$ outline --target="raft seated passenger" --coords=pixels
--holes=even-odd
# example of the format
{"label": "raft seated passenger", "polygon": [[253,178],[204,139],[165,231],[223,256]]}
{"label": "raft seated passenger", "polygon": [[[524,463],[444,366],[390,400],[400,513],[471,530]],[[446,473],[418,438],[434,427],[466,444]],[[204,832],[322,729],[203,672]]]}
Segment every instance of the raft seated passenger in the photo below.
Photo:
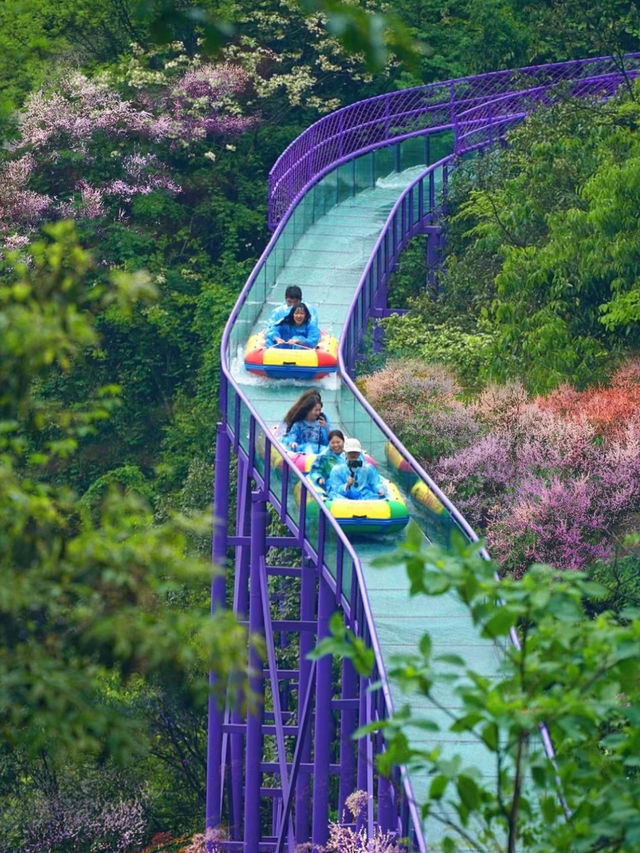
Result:
{"label": "raft seated passenger", "polygon": [[285,348],[303,347],[310,348],[315,348],[320,340],[320,332],[316,324],[312,322],[309,310],[303,302],[291,308],[284,318],[267,330],[265,337],[265,347],[281,346]]}
{"label": "raft seated passenger", "polygon": [[[291,309],[302,303],[303,300],[301,288],[296,285],[291,285],[286,288],[284,302],[272,310],[266,322],[266,332],[271,331],[275,325],[282,321],[289,313]],[[311,316],[311,321],[313,325],[318,326],[318,318],[316,308],[309,303],[305,303]]]}
{"label": "raft seated passenger", "polygon": [[344,436],[341,430],[335,429],[328,432],[328,447],[315,457],[309,472],[309,477],[316,486],[326,490],[328,482],[332,469],[337,465],[343,463],[346,459],[344,451]]}
{"label": "raft seated passenger", "polygon": [[288,449],[301,453],[320,453],[329,443],[327,423],[322,411],[322,405],[319,395],[305,392],[294,406],[288,412],[285,420],[286,432],[282,439],[282,441]]}
{"label": "raft seated passenger", "polygon": [[387,490],[377,470],[365,460],[360,442],[354,438],[349,438],[344,441],[344,449],[346,460],[332,468],[328,483],[328,495],[330,499],[345,498],[352,500],[359,500],[386,499],[388,495]]}

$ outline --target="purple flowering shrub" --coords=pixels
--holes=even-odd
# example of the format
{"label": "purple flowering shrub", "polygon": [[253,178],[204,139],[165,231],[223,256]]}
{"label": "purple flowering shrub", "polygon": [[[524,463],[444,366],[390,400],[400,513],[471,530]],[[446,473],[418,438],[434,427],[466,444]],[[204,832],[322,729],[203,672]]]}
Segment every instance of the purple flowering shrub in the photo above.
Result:
{"label": "purple flowering shrub", "polygon": [[[14,816],[13,840],[12,847],[24,853],[66,853],[70,851],[90,851],[94,853],[125,853],[139,849],[146,835],[148,823],[148,796],[142,791],[119,790],[117,778],[105,770],[105,779],[77,778],[73,784],[70,778],[60,785],[28,792],[22,810]],[[0,843],[0,850],[10,850]]]}
{"label": "purple flowering shrub", "polygon": [[358,830],[353,824],[348,822],[349,815],[354,823],[367,807],[369,797],[365,791],[355,791],[345,800],[345,810],[342,823],[331,821],[329,825],[329,839],[323,850],[327,853],[405,853],[405,848],[399,844],[394,833],[382,832],[378,826],[374,827],[373,834],[370,838],[365,821]]}
{"label": "purple flowering shrub", "polygon": [[172,158],[190,145],[219,138],[230,138],[254,126],[259,119],[254,115],[244,115],[250,83],[248,75],[236,66],[203,64],[185,70],[174,80],[167,79],[164,86],[151,91],[134,90],[128,99],[102,79],[90,79],[79,72],[69,73],[54,84],[31,94],[18,118],[19,135],[0,161],[0,238],[8,248],[20,248],[28,242],[29,234],[44,222],[61,218],[96,219],[106,216],[118,222],[129,217],[132,199],[158,191],[176,196],[183,189],[173,178]]}
{"label": "purple flowering shrub", "polygon": [[238,65],[224,64],[219,65],[205,64],[188,70],[181,76],[167,97],[167,107],[173,119],[175,128],[182,140],[219,136],[229,136],[239,134],[254,127],[260,119],[255,115],[245,115],[246,99],[251,89],[251,82],[248,73]]}
{"label": "purple flowering shrub", "polygon": [[632,359],[616,371],[609,387],[577,391],[565,385],[543,398],[530,399],[525,389],[516,383],[486,388],[471,404],[463,404],[453,374],[445,367],[413,361],[390,361],[385,369],[360,381],[367,397],[404,444],[433,474],[435,480],[479,532],[486,536],[489,549],[505,569],[519,576],[531,562],[547,562],[563,569],[582,569],[609,559],[621,530],[640,507],[640,362]]}
{"label": "purple flowering shrub", "polygon": [[[629,399],[639,400],[640,383],[633,381],[639,372],[629,367],[620,373],[627,385],[625,394],[599,389],[583,395],[585,407],[582,415],[579,406],[580,393],[566,388],[547,399],[528,401],[515,389],[490,390],[473,405],[475,417],[487,432],[472,444],[438,460],[433,469],[434,478],[467,517],[486,536],[489,550],[505,569],[519,576],[531,562],[547,562],[563,569],[584,569],[596,562],[609,559],[618,533],[630,517],[640,511],[640,411],[627,403]],[[607,400],[615,400],[615,419],[604,416]]]}
{"label": "purple flowering shrub", "polygon": [[611,553],[609,543],[612,532],[607,523],[607,514],[594,483],[585,476],[564,481],[554,477],[549,481],[533,477],[518,484],[507,507],[496,507],[487,524],[487,542],[489,549],[505,570],[512,571],[515,577],[521,576],[528,565],[534,562],[546,562],[564,569],[583,569],[595,561],[607,559]]}
{"label": "purple flowering shrub", "polygon": [[441,365],[424,363],[416,360],[390,361],[384,369],[358,380],[369,401],[384,417],[387,424],[419,460],[427,462],[466,446],[471,442],[479,430],[472,411],[459,400],[460,389],[451,370]]}

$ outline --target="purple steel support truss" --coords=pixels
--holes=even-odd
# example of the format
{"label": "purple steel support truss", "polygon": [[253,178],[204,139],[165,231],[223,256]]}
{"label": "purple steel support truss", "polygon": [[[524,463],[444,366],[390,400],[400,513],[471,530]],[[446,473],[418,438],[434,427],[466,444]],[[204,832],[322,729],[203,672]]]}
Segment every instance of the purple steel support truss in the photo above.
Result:
{"label": "purple steel support truss", "polygon": [[[299,771],[296,786],[295,839],[298,844],[306,842],[310,836],[310,817],[307,807],[311,797],[310,776],[308,770]],[[304,717],[305,699],[312,686],[311,679],[311,663],[306,657],[313,647],[313,637],[307,632],[300,637],[300,652],[298,694],[298,715],[300,720]],[[315,616],[316,600],[316,582],[315,573],[311,566],[303,567],[301,582],[300,609],[300,620],[309,621]],[[311,737],[308,727],[300,741],[301,762],[309,763],[311,755]]]}
{"label": "purple steel support truss", "polygon": [[[329,808],[329,776],[332,738],[331,731],[332,660],[328,655],[318,662],[316,682],[313,795],[312,844],[319,847],[324,846],[328,838]],[[330,588],[322,578],[319,587],[318,620],[318,641],[329,635],[329,619],[334,609]]]}
{"label": "purple steel support truss", "polygon": [[[249,663],[250,689],[254,696],[255,708],[247,715],[246,738],[244,800],[244,842],[247,850],[257,850],[261,836],[261,760],[263,747],[264,699],[264,683],[261,658],[254,646],[250,643]],[[251,556],[249,622],[251,634],[263,635],[265,626],[261,592],[261,581],[265,571],[266,507],[263,495],[255,491],[252,495],[251,514]]]}
{"label": "purple steel support truss", "polygon": [[[221,409],[224,416],[217,433],[213,558],[218,568],[226,567],[228,548],[235,548],[234,613],[264,640],[266,658],[261,660],[253,643],[247,648],[247,667],[255,701],[246,715],[237,695],[224,713],[210,700],[206,814],[207,828],[223,826],[227,839],[216,847],[250,853],[293,851],[297,843],[326,841],[329,808],[343,812],[345,801],[356,787],[368,792],[367,811],[358,818],[372,832],[375,826],[411,839],[415,849],[426,852],[420,816],[408,781],[398,769],[389,781],[378,777],[373,757],[385,748],[380,734],[370,735],[352,743],[354,727],[382,719],[392,712],[392,703],[358,556],[323,505],[317,505],[318,522],[308,523],[307,501],[316,502],[315,492],[287,457],[275,471],[271,453],[280,454],[268,428],[230,372],[230,332],[298,200],[330,171],[385,144],[391,146],[399,169],[403,141],[423,134],[428,152],[430,133],[451,129],[455,141],[453,154],[431,165],[398,199],[377,242],[353,298],[340,342],[339,363],[343,382],[382,433],[446,507],[454,525],[473,540],[472,529],[361,396],[350,378],[368,318],[385,316],[388,278],[405,244],[418,233],[428,233],[428,267],[434,273],[440,252],[437,222],[454,156],[501,141],[509,128],[537,106],[567,95],[605,98],[640,71],[640,55],[630,55],[623,74],[609,57],[481,75],[384,95],[347,107],[317,122],[288,147],[270,174],[270,224],[278,229],[246,285],[226,327],[222,343]],[[327,634],[329,616],[339,607],[349,628],[374,651],[375,665],[371,678],[358,677],[349,662],[343,662],[337,684],[329,658],[313,663],[306,658],[318,639]],[[237,501],[234,535],[227,533],[231,450],[238,456]],[[212,584],[212,610],[225,605],[226,578],[216,574]],[[282,534],[268,534],[267,518],[284,525]],[[292,501],[294,486],[299,490],[299,502]],[[350,191],[356,193],[354,166]]]}
{"label": "purple steel support truss", "polygon": [[[219,424],[217,432],[216,457],[216,471],[220,471],[215,483],[214,502],[214,525],[212,549],[212,561],[219,573],[213,576],[211,593],[211,608],[213,612],[225,606],[226,581],[225,574],[226,563],[227,529],[229,505],[229,479],[230,447],[228,437],[224,428]],[[223,741],[223,713],[220,709],[214,693],[215,683],[214,675],[210,675],[210,691],[208,714],[208,746],[207,765],[209,769],[207,791],[206,814],[206,826],[215,827],[220,823],[222,812],[222,785],[224,773],[224,766],[222,761]]]}

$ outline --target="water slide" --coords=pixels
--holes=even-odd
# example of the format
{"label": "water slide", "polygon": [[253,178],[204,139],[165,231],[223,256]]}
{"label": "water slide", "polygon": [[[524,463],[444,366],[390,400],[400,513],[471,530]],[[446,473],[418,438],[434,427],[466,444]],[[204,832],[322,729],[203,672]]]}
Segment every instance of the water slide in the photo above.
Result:
{"label": "water slide", "polygon": [[[318,387],[330,425],[358,438],[383,475],[397,484],[423,541],[447,544],[454,528],[471,541],[476,533],[361,395],[353,380],[359,350],[372,336],[372,322],[388,313],[387,282],[402,249],[416,234],[426,234],[429,272],[435,273],[442,245],[438,221],[450,173],[463,158],[504,138],[505,131],[536,106],[562,95],[609,97],[623,80],[613,62],[606,58],[490,74],[392,93],[347,107],[313,125],[284,152],[270,175],[270,223],[275,232],[247,283],[225,329],[222,347],[221,418],[216,455],[214,560],[230,570],[213,582],[212,607],[222,606],[233,588],[234,610],[253,631],[265,637],[266,661],[251,652],[252,687],[265,701],[246,716],[232,701],[224,711],[210,704],[207,809],[207,825],[224,827],[224,850],[292,850],[301,842],[325,843],[330,816],[342,816],[346,797],[358,788],[370,795],[363,819],[371,835],[376,828],[410,838],[412,848],[427,851],[441,840],[446,812],[423,823],[418,807],[428,796],[429,777],[398,768],[390,780],[378,775],[373,758],[386,747],[376,733],[354,744],[351,735],[356,726],[385,718],[408,703],[415,718],[427,717],[441,724],[437,733],[409,726],[411,742],[459,756],[491,779],[496,774],[492,755],[472,737],[448,732],[449,716],[458,710],[457,699],[444,680],[436,690],[437,708],[420,695],[406,695],[386,676],[395,656],[414,652],[423,633],[430,633],[435,655],[452,652],[463,658],[467,667],[490,678],[497,673],[501,650],[477,635],[463,607],[452,594],[439,599],[411,598],[404,567],[374,568],[374,559],[394,551],[403,534],[349,539],[321,503],[313,513],[306,506],[318,498],[282,450],[272,431],[304,388]],[[290,283],[301,286],[304,300],[317,308],[321,328],[340,339],[339,372],[311,383],[259,377],[244,369],[244,347],[249,336],[260,329]],[[348,626],[375,651],[375,671],[369,679],[358,676],[348,661],[334,668],[329,659],[311,663],[305,655],[328,630],[329,617],[340,609]],[[409,490],[419,481],[426,486],[427,504],[414,501]],[[636,75],[640,60],[629,56],[627,74]]]}

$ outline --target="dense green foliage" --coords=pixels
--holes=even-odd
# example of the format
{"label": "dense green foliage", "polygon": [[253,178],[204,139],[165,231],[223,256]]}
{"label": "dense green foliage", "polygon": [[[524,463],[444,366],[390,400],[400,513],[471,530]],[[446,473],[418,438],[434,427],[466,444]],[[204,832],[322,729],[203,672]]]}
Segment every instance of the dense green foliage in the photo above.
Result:
{"label": "dense green foliage", "polygon": [[468,386],[477,387],[489,380],[522,379],[532,391],[547,392],[566,380],[580,387],[603,380],[622,356],[636,351],[640,345],[639,283],[636,262],[638,181],[640,170],[636,149],[640,141],[638,103],[627,95],[610,104],[568,102],[549,110],[538,111],[509,136],[509,146],[476,159],[458,173],[451,193],[447,256],[439,285],[416,297],[409,315],[391,318],[387,324],[389,347],[399,353],[420,351],[425,358],[458,366]]}
{"label": "dense green foliage", "polygon": [[[191,831],[201,826],[205,686],[201,675],[212,665],[224,676],[240,664],[247,637],[227,615],[210,621],[207,612],[209,533],[199,514],[211,501],[221,328],[266,240],[266,172],[287,144],[319,116],[352,101],[404,86],[519,65],[635,49],[638,44],[638,4],[485,0],[367,2],[263,0],[250,6],[229,0],[105,0],[5,0],[0,7],[0,235],[4,246],[0,271],[0,544],[2,639],[0,650],[2,757],[0,776],[0,850],[37,850],[47,832],[52,850],[125,849],[155,830]],[[475,389],[490,377],[521,377],[537,390],[569,379],[583,385],[607,374],[613,361],[636,347],[640,304],[635,261],[638,156],[636,103],[631,99],[612,108],[562,109],[534,118],[514,134],[509,151],[473,162],[453,186],[448,258],[439,289],[416,298],[408,317],[389,321],[387,338],[394,348],[461,367],[463,383]],[[443,415],[462,418],[451,434],[423,437],[427,457],[457,448],[473,430],[456,400]],[[614,581],[636,576],[634,548],[597,569],[608,579],[614,606],[627,602]],[[422,245],[404,262],[395,288],[403,300],[421,276]],[[108,804],[117,803],[139,835],[122,835]],[[435,425],[441,415],[434,397],[421,413]],[[75,836],[57,834],[62,813]],[[59,218],[76,221],[52,231],[47,226]],[[519,319],[524,313],[530,326],[520,335]]]}
{"label": "dense green foliage", "polygon": [[[411,745],[409,729],[437,732],[443,724],[432,719],[412,716],[409,706],[399,710],[389,722],[372,724],[370,729],[384,728],[389,747],[377,760],[383,773],[397,763],[430,776],[429,801],[421,805],[423,815],[444,824],[443,850],[470,849],[478,851],[632,851],[640,841],[640,777],[638,770],[640,696],[638,692],[640,625],[637,610],[627,610],[620,620],[607,611],[593,620],[585,617],[584,602],[597,602],[604,590],[575,573],[561,579],[549,567],[537,566],[521,581],[496,580],[495,566],[481,557],[479,546],[456,541],[452,552],[425,543],[419,531],[410,531],[404,544],[378,565],[405,563],[414,596],[435,597],[454,594],[464,605],[479,636],[499,642],[505,649],[503,666],[496,679],[465,671],[463,661],[454,654],[434,655],[430,635],[424,634],[414,656],[398,662],[392,676],[405,691],[423,693],[448,720],[447,730],[478,742],[486,751],[493,771],[482,774],[477,768],[464,766],[459,755]],[[362,674],[368,673],[367,649],[342,626],[332,622],[332,637],[320,644],[315,654],[336,653],[351,659]],[[540,725],[545,725],[556,750],[553,763],[537,745]],[[458,713],[442,702],[443,682],[459,697],[461,708]],[[511,642],[514,631],[519,645]]]}
{"label": "dense green foliage", "polygon": [[204,710],[208,689],[207,671],[218,672],[221,691],[228,676],[242,671],[246,642],[245,632],[226,611],[210,616],[208,603],[211,569],[208,560],[189,555],[189,541],[210,526],[207,518],[174,515],[163,524],[154,524],[153,514],[136,481],[121,477],[79,498],[63,475],[75,458],[79,443],[107,419],[119,396],[116,385],[96,387],[94,396],[52,399],[45,390],[52,375],[62,384],[75,363],[99,352],[96,314],[110,308],[127,317],[139,303],[151,304],[155,291],[144,276],[113,275],[102,283],[90,282],[93,260],[78,244],[72,227],[65,223],[48,228],[43,239],[30,245],[30,265],[20,263],[15,254],[7,256],[0,288],[0,373],[2,392],[0,399],[0,626],[0,731],[8,765],[23,767],[19,774],[1,779],[3,844],[19,844],[30,824],[14,827],[15,799],[34,804],[30,797],[45,794],[31,776],[45,768],[62,786],[86,761],[126,764],[148,753],[149,713],[135,700],[145,680],[177,685],[186,705]]}

